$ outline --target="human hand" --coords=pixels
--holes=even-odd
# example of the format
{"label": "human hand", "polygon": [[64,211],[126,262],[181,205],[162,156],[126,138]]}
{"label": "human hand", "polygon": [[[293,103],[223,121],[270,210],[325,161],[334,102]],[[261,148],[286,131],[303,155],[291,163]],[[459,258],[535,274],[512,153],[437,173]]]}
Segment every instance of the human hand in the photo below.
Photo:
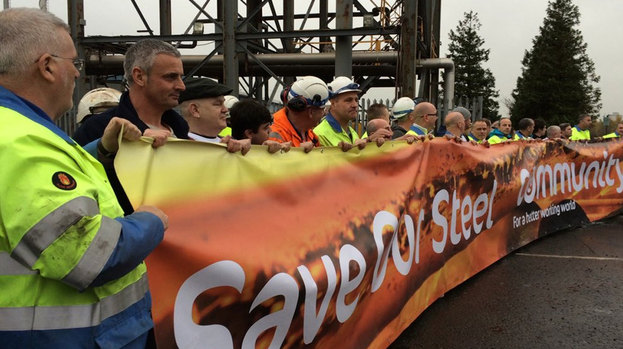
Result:
{"label": "human hand", "polygon": [[289,151],[291,147],[291,143],[289,142],[282,143],[272,140],[267,140],[262,143],[262,145],[268,146],[267,147],[268,152],[272,154],[277,152],[278,151],[288,152]]}
{"label": "human hand", "polygon": [[303,148],[304,152],[307,153],[311,152],[312,151],[314,147],[314,143],[310,141],[306,142],[304,142],[300,144],[300,147]]}
{"label": "human hand", "polygon": [[365,147],[367,143],[367,140],[365,139],[358,139],[352,144],[357,147],[361,150],[363,150]]}
{"label": "human hand", "polygon": [[128,120],[117,117],[113,117],[107,125],[101,138],[101,144],[106,151],[110,153],[117,153],[119,145],[118,141],[119,134],[123,128],[123,139],[134,141],[139,140],[141,136],[140,130]]}
{"label": "human hand", "polygon": [[241,155],[246,155],[251,147],[251,139],[238,140],[234,139],[230,136],[226,136],[221,139],[220,143],[227,144],[227,152],[234,153],[240,151]]}
{"label": "human hand", "polygon": [[150,129],[146,129],[143,134],[143,136],[153,138],[152,148],[157,148],[165,144],[170,136],[171,136],[171,132],[168,130],[161,130],[163,129],[156,130]]}

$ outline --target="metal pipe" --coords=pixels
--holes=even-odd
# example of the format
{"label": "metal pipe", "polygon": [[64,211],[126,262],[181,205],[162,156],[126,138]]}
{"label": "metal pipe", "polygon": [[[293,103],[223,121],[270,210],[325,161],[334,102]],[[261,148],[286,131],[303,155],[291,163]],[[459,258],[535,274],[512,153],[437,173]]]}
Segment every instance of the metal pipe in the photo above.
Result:
{"label": "metal pipe", "polygon": [[432,69],[433,68],[440,68],[444,69],[444,106],[446,106],[449,111],[453,108],[454,96],[455,74],[455,68],[454,63],[451,59],[447,58],[431,58],[429,59],[418,60],[416,63],[416,66]]}

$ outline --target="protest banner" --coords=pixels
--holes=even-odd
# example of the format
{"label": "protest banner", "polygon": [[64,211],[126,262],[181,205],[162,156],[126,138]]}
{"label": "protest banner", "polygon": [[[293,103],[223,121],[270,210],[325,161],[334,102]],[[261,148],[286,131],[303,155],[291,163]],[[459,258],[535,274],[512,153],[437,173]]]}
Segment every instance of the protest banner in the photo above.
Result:
{"label": "protest banner", "polygon": [[434,301],[454,287],[516,249],[547,234],[619,213],[623,204],[623,142],[579,143],[560,141],[516,141],[489,147],[440,139],[416,143],[390,142],[380,147],[370,144],[363,150],[316,149],[308,154],[297,148],[287,153],[269,154],[263,147],[255,147],[245,156],[227,153],[221,145],[176,140],[155,150],[145,142],[122,143],[115,165],[133,205],[150,204],[160,206],[169,215],[169,228],[162,243],[147,260],[158,346],[189,348],[385,348]]}

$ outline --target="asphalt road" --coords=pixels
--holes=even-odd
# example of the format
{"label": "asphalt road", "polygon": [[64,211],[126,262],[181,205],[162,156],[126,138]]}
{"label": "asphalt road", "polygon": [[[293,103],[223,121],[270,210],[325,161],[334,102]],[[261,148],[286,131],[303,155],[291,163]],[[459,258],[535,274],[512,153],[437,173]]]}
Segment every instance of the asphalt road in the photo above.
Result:
{"label": "asphalt road", "polygon": [[558,232],[534,242],[514,252],[452,290],[428,308],[389,348],[393,349],[416,348],[623,348],[623,215],[605,221],[570,230]]}

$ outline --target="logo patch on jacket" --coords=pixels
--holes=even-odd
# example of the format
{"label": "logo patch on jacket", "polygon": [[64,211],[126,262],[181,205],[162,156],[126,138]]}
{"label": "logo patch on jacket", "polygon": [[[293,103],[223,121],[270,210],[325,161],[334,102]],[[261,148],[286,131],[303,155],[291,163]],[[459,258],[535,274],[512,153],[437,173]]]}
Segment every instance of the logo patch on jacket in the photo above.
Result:
{"label": "logo patch on jacket", "polygon": [[74,178],[69,174],[65,172],[60,171],[55,173],[54,173],[52,177],[52,183],[58,188],[64,190],[71,190],[75,189],[77,184]]}

